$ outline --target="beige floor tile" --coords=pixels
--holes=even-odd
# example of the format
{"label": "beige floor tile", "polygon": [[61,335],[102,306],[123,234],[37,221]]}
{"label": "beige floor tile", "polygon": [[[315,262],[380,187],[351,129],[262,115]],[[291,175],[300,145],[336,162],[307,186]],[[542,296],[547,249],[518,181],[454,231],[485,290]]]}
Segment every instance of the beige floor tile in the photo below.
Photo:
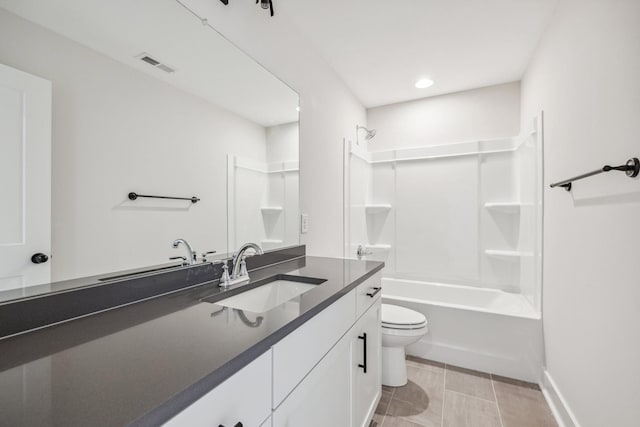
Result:
{"label": "beige floor tile", "polygon": [[440,404],[437,405],[437,410],[432,406],[424,406],[419,404],[398,400],[394,398],[390,404],[387,412],[386,419],[393,418],[399,418],[426,427],[440,427],[442,418],[442,408]]}
{"label": "beige floor tile", "polygon": [[491,377],[494,382],[498,381],[519,386],[522,387],[529,388],[537,390],[540,390],[538,384],[532,383],[510,378],[497,375],[491,373]]}
{"label": "beige floor tile", "polygon": [[400,418],[387,416],[384,420],[382,427],[424,427],[423,425],[419,424]]}
{"label": "beige floor tile", "polygon": [[403,419],[429,427],[440,427],[442,415],[442,405],[444,394],[444,369],[426,369],[410,365],[407,366],[408,384],[402,387],[396,387],[387,411],[387,416],[401,417]]}
{"label": "beige floor tile", "polygon": [[491,401],[495,401],[494,393],[489,374],[462,368],[447,365],[446,370],[446,380],[445,389]]}
{"label": "beige floor tile", "polygon": [[433,403],[441,404],[444,391],[444,370],[423,369],[412,366],[407,366],[407,375],[409,380],[408,384],[402,387],[396,387],[394,391],[393,398],[416,404],[423,406],[427,406]]}
{"label": "beige floor tile", "polygon": [[382,427],[383,425],[384,420],[385,416],[381,414],[374,414],[374,415],[370,424],[369,427]]}
{"label": "beige floor tile", "polygon": [[384,390],[382,390],[382,393],[381,398],[376,408],[376,409],[375,413],[378,414],[382,415],[386,414],[386,412],[392,397],[392,392]]}
{"label": "beige floor tile", "polygon": [[448,390],[445,391],[443,421],[443,427],[501,427],[500,420],[496,403]]}
{"label": "beige floor tile", "polygon": [[497,398],[497,401],[504,427],[558,427],[542,393],[537,385],[533,384],[501,377],[494,376],[493,381]]}
{"label": "beige floor tile", "polygon": [[407,366],[411,366],[439,371],[445,370],[445,364],[443,363],[432,361],[425,359],[420,358],[413,356],[407,356],[406,361]]}

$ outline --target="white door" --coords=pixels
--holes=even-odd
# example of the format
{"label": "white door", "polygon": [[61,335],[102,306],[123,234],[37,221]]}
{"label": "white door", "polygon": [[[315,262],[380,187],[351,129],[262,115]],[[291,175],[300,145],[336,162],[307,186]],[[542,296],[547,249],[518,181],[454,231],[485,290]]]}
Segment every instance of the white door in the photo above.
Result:
{"label": "white door", "polygon": [[51,82],[4,65],[0,64],[0,292],[50,282],[50,262],[44,259],[50,256],[51,240],[51,221],[50,217],[51,193]]}

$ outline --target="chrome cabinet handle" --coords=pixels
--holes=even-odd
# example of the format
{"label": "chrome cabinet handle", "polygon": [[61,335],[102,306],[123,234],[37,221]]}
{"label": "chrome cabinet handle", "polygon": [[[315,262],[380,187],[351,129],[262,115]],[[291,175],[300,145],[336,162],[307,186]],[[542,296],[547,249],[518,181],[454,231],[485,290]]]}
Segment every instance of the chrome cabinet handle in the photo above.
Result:
{"label": "chrome cabinet handle", "polygon": [[374,292],[370,292],[366,293],[366,295],[372,298],[382,290],[382,288],[380,287],[375,287],[373,288]]}

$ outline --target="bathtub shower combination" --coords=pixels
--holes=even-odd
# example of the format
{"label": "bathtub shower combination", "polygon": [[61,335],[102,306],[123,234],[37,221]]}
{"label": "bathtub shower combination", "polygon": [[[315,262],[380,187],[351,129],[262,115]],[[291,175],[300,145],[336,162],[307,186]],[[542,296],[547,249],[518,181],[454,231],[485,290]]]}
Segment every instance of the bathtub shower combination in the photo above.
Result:
{"label": "bathtub shower combination", "polygon": [[424,314],[428,321],[428,334],[407,348],[407,353],[424,358],[534,382],[540,381],[543,352],[541,313],[542,159],[542,114],[535,119],[529,132],[518,137],[384,151],[368,151],[361,145],[345,143],[345,256],[385,261],[386,267],[383,273],[383,302],[406,307]]}

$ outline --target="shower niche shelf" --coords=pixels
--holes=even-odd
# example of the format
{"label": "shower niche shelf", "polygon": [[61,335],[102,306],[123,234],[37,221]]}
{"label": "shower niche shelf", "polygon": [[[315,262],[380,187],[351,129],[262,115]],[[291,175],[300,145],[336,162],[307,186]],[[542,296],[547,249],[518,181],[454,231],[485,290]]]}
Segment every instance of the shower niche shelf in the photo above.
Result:
{"label": "shower niche shelf", "polygon": [[390,204],[369,204],[365,205],[365,210],[366,214],[372,215],[376,214],[385,213],[390,211],[392,207]]}
{"label": "shower niche shelf", "polygon": [[262,213],[270,215],[282,213],[283,209],[282,207],[274,206],[272,207],[262,207],[260,208]]}
{"label": "shower niche shelf", "polygon": [[386,252],[391,250],[392,246],[388,244],[366,244],[364,246],[366,250],[371,250],[377,252]]}
{"label": "shower niche shelf", "polygon": [[488,202],[484,204],[484,208],[492,211],[509,214],[519,214],[522,207],[532,206],[531,204],[527,204],[518,202]]}
{"label": "shower niche shelf", "polygon": [[507,261],[512,261],[514,262],[518,260],[523,257],[529,257],[533,256],[533,253],[529,252],[516,251],[512,250],[500,250],[486,249],[485,254],[490,257]]}

